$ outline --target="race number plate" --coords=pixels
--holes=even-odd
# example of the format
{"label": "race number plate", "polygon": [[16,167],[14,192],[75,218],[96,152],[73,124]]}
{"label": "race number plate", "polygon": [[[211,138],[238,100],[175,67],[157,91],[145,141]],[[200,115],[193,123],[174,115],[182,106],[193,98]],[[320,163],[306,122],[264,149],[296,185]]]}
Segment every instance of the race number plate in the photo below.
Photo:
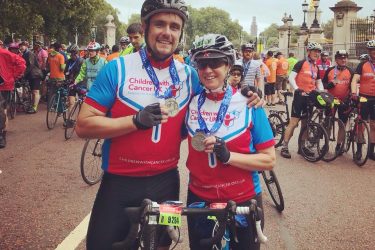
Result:
{"label": "race number plate", "polygon": [[159,223],[160,225],[175,226],[181,226],[181,217],[182,207],[179,205],[164,204],[160,204],[159,211],[160,209]]}

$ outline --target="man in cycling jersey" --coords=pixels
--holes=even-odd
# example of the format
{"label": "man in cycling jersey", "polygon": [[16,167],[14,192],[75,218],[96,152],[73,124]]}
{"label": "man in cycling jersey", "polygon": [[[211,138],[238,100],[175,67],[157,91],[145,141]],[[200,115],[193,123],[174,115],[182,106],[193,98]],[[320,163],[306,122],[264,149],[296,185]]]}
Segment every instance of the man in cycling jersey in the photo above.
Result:
{"label": "man in cycling jersey", "polygon": [[316,63],[319,69],[319,76],[321,80],[324,77],[325,73],[329,67],[330,67],[332,63],[331,62],[328,58],[329,57],[329,53],[327,51],[323,51],[321,54],[320,58],[318,58]]}
{"label": "man in cycling jersey", "polygon": [[[81,66],[84,60],[79,55],[79,49],[77,45],[73,44],[67,48],[68,53],[70,53],[70,58],[68,59],[67,64],[65,68],[65,75],[66,79],[70,82],[74,82],[75,79],[78,75],[80,71]],[[69,101],[69,112],[71,111],[73,107],[76,100],[77,90],[77,88],[72,86],[73,87],[69,89],[69,93],[68,97]],[[74,125],[70,120],[67,120],[64,125],[70,127]]]}
{"label": "man in cycling jersey", "polygon": [[14,83],[16,79],[21,78],[26,68],[26,63],[24,59],[20,56],[13,53],[5,49],[0,48],[0,148],[4,148],[6,145],[6,130],[10,128],[7,125],[7,108],[11,93],[14,89]]}
{"label": "man in cycling jersey", "polygon": [[128,26],[127,31],[128,36],[131,43],[126,49],[121,51],[119,56],[123,56],[129,54],[134,53],[138,51],[145,46],[144,39],[144,32],[141,23],[133,23]]}
{"label": "man in cycling jersey", "polygon": [[122,37],[121,37],[119,41],[120,47],[120,52],[125,51],[126,48],[130,45],[130,41],[129,37],[124,37],[126,36]]}
{"label": "man in cycling jersey", "polygon": [[61,46],[62,45],[57,42],[55,42],[55,43],[51,45],[48,60],[49,69],[50,73],[47,93],[48,101],[51,100],[52,95],[56,92],[57,86],[62,84],[65,79],[64,71],[66,66],[64,57],[59,51],[61,50]]}
{"label": "man in cycling jersey", "polygon": [[[142,25],[145,31],[146,47],[137,52],[124,56],[112,61],[101,71],[91,89],[81,109],[77,123],[76,132],[80,137],[91,138],[106,138],[103,147],[102,166],[104,174],[93,208],[89,225],[87,237],[87,249],[110,249],[113,242],[124,240],[129,230],[130,225],[127,217],[123,212],[124,207],[133,206],[139,206],[145,197],[158,202],[169,200],[178,200],[179,194],[179,174],[177,168],[180,146],[182,138],[181,132],[189,102],[194,94],[198,94],[201,89],[196,71],[191,67],[172,59],[173,53],[182,37],[183,27],[188,17],[187,6],[183,0],[173,0],[168,2],[160,0],[145,0],[141,12]],[[159,249],[167,249],[171,242],[168,236],[163,232],[160,239]],[[260,100],[256,98],[255,102]]]}
{"label": "man in cycling jersey", "polygon": [[[370,120],[370,141],[371,143],[369,149],[369,158],[375,161],[375,154],[374,150],[375,140],[375,39],[367,42],[366,46],[368,50],[369,60],[362,62],[358,65],[353,77],[351,84],[351,91],[353,98],[358,99],[357,92],[361,96],[365,97],[369,100],[363,105],[361,112],[362,112],[362,118],[365,120]],[[359,92],[357,87],[357,83],[359,83]],[[361,147],[358,147],[358,150],[361,150]]]}
{"label": "man in cycling jersey", "polygon": [[78,75],[75,79],[73,83],[75,85],[85,80],[86,82],[87,89],[89,90],[91,87],[98,74],[103,67],[107,62],[106,60],[98,55],[99,51],[101,47],[99,43],[95,42],[90,42],[87,47],[89,54],[89,58],[85,59],[80,69],[80,71]]}
{"label": "man in cycling jersey", "polygon": [[[285,158],[292,158],[288,148],[288,144],[290,140],[293,135],[294,130],[297,126],[300,120],[302,119],[302,126],[304,126],[306,121],[307,109],[307,98],[306,94],[318,89],[323,91],[323,86],[321,80],[319,76],[319,70],[316,64],[316,62],[322,49],[321,44],[314,42],[309,42],[307,46],[307,59],[302,60],[297,63],[294,67],[292,71],[289,76],[289,81],[291,86],[294,90],[294,96],[292,104],[292,108],[291,117],[290,121],[286,129],[283,144],[281,151],[281,156]],[[308,149],[305,149],[305,152],[308,152]]]}

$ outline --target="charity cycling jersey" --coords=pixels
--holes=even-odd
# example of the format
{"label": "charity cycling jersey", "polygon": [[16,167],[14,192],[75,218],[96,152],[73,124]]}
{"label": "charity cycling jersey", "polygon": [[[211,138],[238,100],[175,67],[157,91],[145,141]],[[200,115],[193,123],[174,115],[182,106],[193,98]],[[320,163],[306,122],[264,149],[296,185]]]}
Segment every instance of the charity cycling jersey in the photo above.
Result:
{"label": "charity cycling jersey", "polygon": [[289,64],[287,60],[283,57],[279,59],[278,58],[277,64],[276,75],[279,76],[284,76],[288,75],[288,70]]}
{"label": "charity cycling jersey", "polygon": [[90,90],[93,83],[101,69],[102,69],[107,62],[106,60],[98,56],[97,56],[93,58],[89,58],[85,59],[80,69],[80,71],[78,75],[74,81],[78,83],[84,80],[87,80],[86,85],[87,85],[87,89]]}
{"label": "charity cycling jersey", "polygon": [[336,67],[338,66],[333,66],[335,67],[331,67],[327,70],[325,75],[322,81],[325,85],[329,83],[336,82],[337,82],[335,86],[332,88],[327,88],[329,93],[330,93],[335,97],[336,97],[342,101],[343,101],[348,97],[350,93],[351,83],[351,78],[353,73],[351,69],[347,67],[345,67],[341,70]]}
{"label": "charity cycling jersey", "polygon": [[[198,121],[198,100],[199,96],[195,96],[192,100],[186,116],[186,123],[188,132],[189,148],[189,155],[186,163],[190,173],[189,189],[196,195],[205,200],[212,202],[226,202],[231,199],[237,202],[242,202],[248,200],[261,192],[261,188],[258,171],[251,171],[245,170],[222,163],[216,159],[215,155],[196,151],[191,145],[191,140],[197,129],[200,129]],[[267,117],[263,108],[256,109],[246,107],[247,99],[238,91],[231,86],[232,97],[222,125],[214,135],[224,139],[229,150],[235,152],[247,154],[256,153],[256,150],[265,149],[274,145],[274,138]],[[208,129],[212,127],[216,120],[217,113],[221,103],[207,96],[204,103],[200,109],[200,113],[205,121]]]}
{"label": "charity cycling jersey", "polygon": [[[196,71],[189,66],[174,61],[180,82],[172,85],[169,69],[169,62],[156,68],[155,63],[151,61],[160,84],[160,94],[170,90],[179,105],[179,113],[174,117],[169,117],[167,122],[146,130],[138,130],[122,136],[106,139],[103,145],[102,164],[103,170],[113,174],[129,176],[153,176],[167,171],[176,167],[179,159],[180,144],[182,139],[181,132],[187,107],[193,95],[200,92],[201,88]],[[85,103],[105,113],[110,117],[114,118],[134,115],[148,105],[164,101],[155,96],[155,87],[141,61],[140,53],[138,52],[110,61],[99,74],[88,94]]]}
{"label": "charity cycling jersey", "polygon": [[375,64],[372,64],[374,63],[369,61],[367,62],[363,62],[358,65],[355,74],[356,74],[360,75],[359,88],[359,93],[363,95],[371,96],[375,96]]}
{"label": "charity cycling jersey", "polygon": [[267,59],[265,63],[268,68],[270,72],[270,74],[267,78],[267,83],[275,83],[276,81],[276,76],[277,64],[278,60],[272,57],[271,57]]}
{"label": "charity cycling jersey", "polygon": [[308,60],[304,59],[296,63],[293,69],[293,71],[297,73],[297,75],[295,79],[296,81],[297,86],[305,92],[308,93],[316,89],[316,81],[320,78],[319,74],[319,70],[316,64],[309,59]]}
{"label": "charity cycling jersey", "polygon": [[332,64],[330,60],[326,60],[324,63],[321,59],[319,59],[316,61],[316,65],[317,65],[319,69],[319,75],[321,80],[324,77],[325,73],[331,65]]}

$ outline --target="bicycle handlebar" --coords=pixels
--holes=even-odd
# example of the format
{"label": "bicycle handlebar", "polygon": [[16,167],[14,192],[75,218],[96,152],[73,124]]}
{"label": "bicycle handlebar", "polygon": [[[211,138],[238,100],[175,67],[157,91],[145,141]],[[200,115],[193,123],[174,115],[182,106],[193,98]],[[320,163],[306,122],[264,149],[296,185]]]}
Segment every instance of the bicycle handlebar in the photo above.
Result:
{"label": "bicycle handlebar", "polygon": [[[186,207],[182,208],[181,215],[208,215],[215,216],[219,224],[216,234],[213,237],[199,240],[202,246],[208,246],[218,244],[224,236],[227,225],[234,225],[234,215],[250,215],[250,218],[254,218],[256,232],[260,243],[266,243],[268,239],[263,233],[261,227],[261,219],[259,215],[262,211],[257,205],[256,200],[252,199],[250,206],[238,206],[237,208],[235,201],[228,201],[226,207],[222,209],[210,208],[192,208]],[[148,199],[145,199],[142,203],[140,207],[130,207],[123,209],[128,216],[131,222],[130,231],[124,241],[117,242],[112,245],[113,249],[129,249],[135,241],[138,235],[139,228],[148,223],[147,219],[149,215],[160,215],[159,204]],[[167,231],[172,240],[181,244],[182,240],[176,232],[175,228],[171,226],[167,226]],[[234,235],[235,240],[237,240],[236,236]]]}

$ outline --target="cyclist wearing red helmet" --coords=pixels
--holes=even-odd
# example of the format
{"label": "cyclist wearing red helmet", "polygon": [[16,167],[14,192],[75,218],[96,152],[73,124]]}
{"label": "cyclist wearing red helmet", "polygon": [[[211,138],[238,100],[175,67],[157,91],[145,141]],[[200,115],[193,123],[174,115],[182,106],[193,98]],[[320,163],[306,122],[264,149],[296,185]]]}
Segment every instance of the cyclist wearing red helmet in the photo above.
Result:
{"label": "cyclist wearing red helmet", "polygon": [[[106,138],[103,147],[102,167],[105,172],[93,207],[87,235],[87,249],[110,249],[113,242],[120,241],[127,235],[130,226],[128,218],[123,212],[124,207],[140,205],[143,199],[147,197],[158,202],[169,200],[177,200],[179,196],[179,174],[177,168],[180,144],[182,139],[181,130],[185,117],[188,104],[193,95],[201,91],[196,71],[192,68],[173,59],[173,53],[182,37],[183,28],[188,17],[187,6],[183,0],[166,1],[162,0],[146,0],[143,4],[141,13],[142,25],[144,29],[146,47],[136,52],[111,61],[99,74],[82,106],[77,123],[76,131],[79,136],[89,138]],[[167,249],[171,242],[168,236],[162,231],[158,249]]]}

